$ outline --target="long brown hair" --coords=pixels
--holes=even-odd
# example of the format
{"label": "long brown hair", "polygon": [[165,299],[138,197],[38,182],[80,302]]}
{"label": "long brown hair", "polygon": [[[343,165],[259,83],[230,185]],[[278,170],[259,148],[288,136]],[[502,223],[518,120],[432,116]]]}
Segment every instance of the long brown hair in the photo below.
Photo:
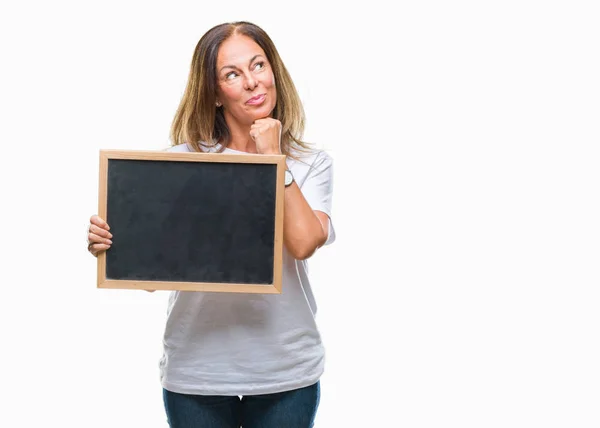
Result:
{"label": "long brown hair", "polygon": [[222,144],[221,151],[229,144],[231,137],[222,109],[215,107],[217,95],[217,54],[222,43],[234,34],[240,34],[251,38],[263,49],[273,70],[277,92],[277,98],[272,117],[280,121],[282,125],[281,140],[281,149],[283,154],[293,156],[294,151],[304,151],[310,148],[308,144],[301,140],[304,131],[305,117],[304,110],[295,86],[274,44],[265,31],[256,25],[245,21],[221,24],[212,28],[203,35],[196,46],[193,56],[186,88],[172,123],[171,130],[172,146],[187,143],[193,147],[195,151],[204,151],[203,148],[213,148],[218,141]]}

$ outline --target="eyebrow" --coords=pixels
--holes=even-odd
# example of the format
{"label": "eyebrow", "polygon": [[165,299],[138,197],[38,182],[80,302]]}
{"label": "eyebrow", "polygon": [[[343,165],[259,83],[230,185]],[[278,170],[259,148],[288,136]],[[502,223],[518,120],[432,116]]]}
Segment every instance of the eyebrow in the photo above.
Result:
{"label": "eyebrow", "polygon": [[[227,68],[236,69],[238,69],[238,67],[233,65],[227,65],[222,67],[221,67],[220,71],[222,71]],[[250,64],[255,61],[258,57],[262,57],[262,55],[261,54],[257,54],[250,59],[249,64]]]}

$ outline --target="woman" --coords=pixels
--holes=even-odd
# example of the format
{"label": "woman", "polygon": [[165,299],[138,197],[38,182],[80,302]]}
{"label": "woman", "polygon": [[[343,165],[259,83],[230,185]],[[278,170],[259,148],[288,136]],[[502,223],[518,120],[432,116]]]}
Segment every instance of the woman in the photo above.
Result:
{"label": "woman", "polygon": [[[312,427],[319,402],[319,381],[324,365],[324,350],[315,320],[316,306],[307,274],[306,260],[320,247],[333,242],[335,238],[331,222],[332,160],[325,152],[314,150],[301,140],[304,123],[304,112],[295,87],[271,39],[261,28],[247,21],[219,25],[209,30],[199,41],[193,56],[187,87],[172,124],[170,151],[275,154],[286,154],[287,164],[284,204],[284,242],[282,295],[189,292],[175,291],[170,296],[160,373],[165,407],[170,426],[174,428],[203,427],[244,427],[303,428]],[[94,256],[109,249],[112,243],[108,225],[99,216],[91,216],[88,249]]]}

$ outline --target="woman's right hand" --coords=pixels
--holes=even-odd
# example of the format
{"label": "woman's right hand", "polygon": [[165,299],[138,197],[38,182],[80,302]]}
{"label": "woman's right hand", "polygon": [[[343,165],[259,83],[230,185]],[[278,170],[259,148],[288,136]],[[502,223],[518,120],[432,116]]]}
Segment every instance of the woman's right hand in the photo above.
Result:
{"label": "woman's right hand", "polygon": [[88,230],[88,234],[87,238],[88,242],[88,250],[95,258],[100,252],[108,250],[111,246],[112,243],[111,238],[114,236],[109,232],[110,228],[108,224],[101,218],[97,215],[93,215],[90,219],[90,224]]}
{"label": "woman's right hand", "polygon": [[[100,252],[108,250],[110,248],[112,243],[111,238],[114,236],[109,232],[110,228],[108,224],[103,219],[97,215],[93,215],[90,219],[90,224],[88,230],[88,234],[87,238],[88,242],[88,251],[96,257]],[[149,292],[153,292],[156,290],[144,290]]]}

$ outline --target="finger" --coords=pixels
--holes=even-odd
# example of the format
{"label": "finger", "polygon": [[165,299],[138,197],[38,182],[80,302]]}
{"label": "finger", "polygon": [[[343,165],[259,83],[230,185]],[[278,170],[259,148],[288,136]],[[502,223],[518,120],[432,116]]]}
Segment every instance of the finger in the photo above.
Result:
{"label": "finger", "polygon": [[254,121],[252,126],[261,126],[270,127],[281,126],[281,122],[279,120],[271,118],[261,118],[263,119],[258,119]]}
{"label": "finger", "polygon": [[87,238],[88,240],[88,245],[95,244],[99,244],[112,245],[112,240],[108,239],[92,233],[90,233]]}
{"label": "finger", "polygon": [[92,255],[96,257],[98,254],[109,249],[110,245],[95,243],[97,244],[91,244],[88,248],[88,249]]}
{"label": "finger", "polygon": [[89,234],[88,236],[88,240],[89,244],[87,245],[96,244],[112,245],[112,240],[100,237],[100,236],[93,234]]}
{"label": "finger", "polygon": [[261,133],[262,132],[262,128],[260,127],[251,127],[250,131],[250,135],[255,135],[255,136]]}
{"label": "finger", "polygon": [[[90,226],[89,231],[88,233],[97,235],[104,238],[109,239],[110,239],[114,236],[111,233],[106,230],[99,227],[93,224],[91,225]],[[90,241],[92,241],[91,238]]]}
{"label": "finger", "polygon": [[258,130],[251,130],[249,133],[250,136],[255,142],[258,137],[259,137],[260,133],[260,131]]}
{"label": "finger", "polygon": [[275,119],[270,117],[266,117],[264,118],[260,118],[255,120],[254,123],[259,124],[273,124],[282,123],[277,119]]}
{"label": "finger", "polygon": [[269,125],[270,126],[269,122],[267,122],[263,119],[258,119],[260,120],[256,120],[251,126],[251,129],[268,129]]}
{"label": "finger", "polygon": [[90,219],[90,223],[97,226],[107,230],[110,230],[110,228],[108,224],[102,218],[97,215],[93,215]]}
{"label": "finger", "polygon": [[264,125],[252,125],[250,129],[251,134],[253,132],[257,134],[263,133],[270,128],[268,127],[270,126],[262,124]]}

